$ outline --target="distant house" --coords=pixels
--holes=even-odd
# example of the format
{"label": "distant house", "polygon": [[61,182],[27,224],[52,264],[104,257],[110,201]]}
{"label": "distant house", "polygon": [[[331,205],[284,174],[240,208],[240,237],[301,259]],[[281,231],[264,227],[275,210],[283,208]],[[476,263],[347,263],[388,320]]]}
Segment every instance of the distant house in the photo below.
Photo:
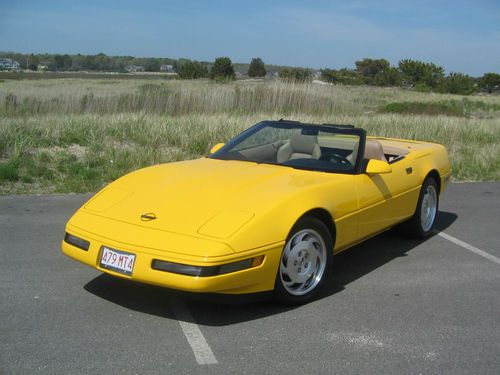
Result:
{"label": "distant house", "polygon": [[20,64],[16,61],[11,59],[5,58],[0,58],[0,70],[16,70],[20,69]]}
{"label": "distant house", "polygon": [[125,67],[125,71],[130,72],[128,73],[137,72],[144,72],[145,70],[143,66],[135,65],[129,65]]}
{"label": "distant house", "polygon": [[2,59],[4,58],[0,59],[0,68],[1,70],[5,70],[10,69],[11,65],[11,60],[9,59]]}
{"label": "distant house", "polygon": [[161,65],[160,67],[160,71],[169,73],[173,73],[174,71],[173,65]]}

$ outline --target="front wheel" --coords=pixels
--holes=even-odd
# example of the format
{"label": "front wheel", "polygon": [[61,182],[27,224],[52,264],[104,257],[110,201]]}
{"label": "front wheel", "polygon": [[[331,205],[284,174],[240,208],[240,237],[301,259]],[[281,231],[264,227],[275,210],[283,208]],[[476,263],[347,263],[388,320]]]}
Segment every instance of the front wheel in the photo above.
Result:
{"label": "front wheel", "polygon": [[428,177],[424,182],[421,189],[417,206],[415,213],[408,221],[404,223],[402,228],[405,233],[406,234],[412,237],[421,238],[427,237],[432,232],[437,214],[439,205],[439,200],[438,185],[434,178]]}
{"label": "front wheel", "polygon": [[332,265],[333,257],[333,245],[332,236],[330,232],[323,222],[313,217],[304,217],[297,222],[292,229],[283,249],[276,278],[275,287],[275,297],[280,301],[284,303],[293,305],[306,303],[311,300],[318,291],[327,278]]}

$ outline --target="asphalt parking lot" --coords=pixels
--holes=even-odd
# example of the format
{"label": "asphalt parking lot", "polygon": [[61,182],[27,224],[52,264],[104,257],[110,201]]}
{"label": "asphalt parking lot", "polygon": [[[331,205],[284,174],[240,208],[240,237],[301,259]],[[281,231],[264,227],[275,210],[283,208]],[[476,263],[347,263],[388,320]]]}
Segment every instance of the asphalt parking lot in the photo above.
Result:
{"label": "asphalt parking lot", "polygon": [[386,232],[336,257],[334,264],[334,279],[319,298],[308,305],[292,308],[266,301],[249,304],[221,304],[191,299],[164,289],[116,279],[66,258],[59,250],[66,220],[87,199],[88,195],[24,196],[0,197],[0,338],[0,374],[70,374],[93,373],[156,374],[179,373],[235,373],[448,374],[500,374],[500,262],[500,183],[465,183],[451,185],[442,197],[437,226],[445,235],[437,234],[423,241],[404,239],[391,232]]}

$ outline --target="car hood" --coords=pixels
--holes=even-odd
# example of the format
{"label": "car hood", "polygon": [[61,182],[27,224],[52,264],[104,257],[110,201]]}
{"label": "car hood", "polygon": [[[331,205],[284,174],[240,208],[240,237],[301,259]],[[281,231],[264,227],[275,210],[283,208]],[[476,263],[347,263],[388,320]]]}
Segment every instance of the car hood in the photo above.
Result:
{"label": "car hood", "polygon": [[203,158],[194,160],[158,165],[137,171],[123,177],[108,186],[91,199],[82,209],[86,212],[135,225],[196,237],[219,239],[227,239],[248,223],[267,210],[278,200],[296,192],[305,186],[325,182],[325,173],[296,170],[288,167],[239,161],[232,161]]}

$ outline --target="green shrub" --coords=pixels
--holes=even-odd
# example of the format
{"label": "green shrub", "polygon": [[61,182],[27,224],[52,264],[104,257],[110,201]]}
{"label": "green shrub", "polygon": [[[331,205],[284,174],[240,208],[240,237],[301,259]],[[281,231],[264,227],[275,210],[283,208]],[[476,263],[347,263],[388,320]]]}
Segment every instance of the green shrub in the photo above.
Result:
{"label": "green shrub", "polygon": [[438,87],[438,91],[444,93],[456,94],[463,95],[470,95],[476,91],[476,87],[474,79],[467,75],[460,73],[451,73],[441,81]]}
{"label": "green shrub", "polygon": [[227,57],[220,57],[215,60],[214,64],[211,69],[210,74],[210,79],[220,82],[225,82],[234,80],[236,77],[234,69],[231,60]]}
{"label": "green shrub", "polygon": [[414,90],[418,92],[427,93],[428,93],[432,92],[432,88],[426,84],[424,83],[416,83],[413,87]]}
{"label": "green shrub", "polygon": [[11,160],[5,163],[0,163],[0,181],[15,181],[19,180],[18,167],[17,163]]}
{"label": "green shrub", "polygon": [[248,76],[251,77],[264,77],[267,73],[263,62],[262,59],[258,58],[253,58],[249,66],[248,72]]}
{"label": "green shrub", "polygon": [[383,112],[389,113],[423,115],[445,115],[450,116],[465,117],[466,115],[462,107],[452,102],[435,102],[431,103],[427,102],[395,102],[385,105]]}
{"label": "green shrub", "polygon": [[486,92],[491,93],[500,91],[500,74],[494,73],[486,73],[480,79],[478,84],[480,89]]}
{"label": "green shrub", "polygon": [[343,68],[339,70],[329,69],[325,69],[321,70],[321,79],[326,82],[337,84],[348,85],[362,85],[364,82],[362,77],[355,71]]}
{"label": "green shrub", "polygon": [[279,77],[286,81],[293,82],[310,82],[312,79],[312,75],[310,70],[309,69],[301,68],[285,68],[279,71]]}
{"label": "green shrub", "polygon": [[178,73],[179,78],[184,79],[195,79],[208,77],[209,73],[207,67],[201,63],[196,61],[186,61],[181,64]]}
{"label": "green shrub", "polygon": [[401,75],[398,69],[393,67],[389,67],[389,68],[378,72],[372,79],[372,84],[378,86],[399,86],[401,83]]}
{"label": "green shrub", "polygon": [[355,62],[356,68],[357,73],[364,77],[372,77],[372,78],[380,72],[387,70],[391,67],[388,61],[384,59],[377,59],[365,58]]}
{"label": "green shrub", "polygon": [[402,76],[402,85],[404,86],[411,87],[419,84],[427,86],[431,88],[436,88],[444,77],[444,68],[431,63],[408,59],[399,61],[398,66]]}

